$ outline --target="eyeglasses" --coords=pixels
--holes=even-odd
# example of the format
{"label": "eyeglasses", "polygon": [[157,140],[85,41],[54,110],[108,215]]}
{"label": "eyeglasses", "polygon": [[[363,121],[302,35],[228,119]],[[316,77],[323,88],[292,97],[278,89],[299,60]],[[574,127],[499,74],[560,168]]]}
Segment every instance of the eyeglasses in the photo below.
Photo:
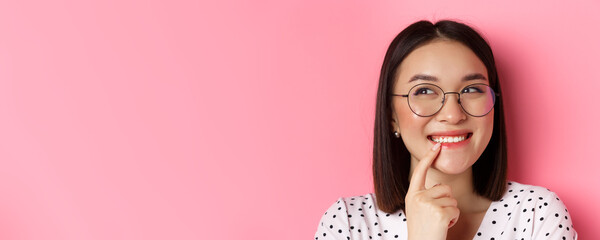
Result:
{"label": "eyeglasses", "polygon": [[475,117],[481,117],[486,115],[492,110],[495,103],[495,98],[500,95],[494,92],[490,86],[481,83],[469,85],[465,87],[459,92],[445,92],[437,85],[426,83],[413,86],[406,95],[392,94],[393,96],[408,97],[408,105],[412,112],[419,116],[424,117],[433,116],[441,110],[446,100],[446,94],[458,94],[458,102],[466,114]]}

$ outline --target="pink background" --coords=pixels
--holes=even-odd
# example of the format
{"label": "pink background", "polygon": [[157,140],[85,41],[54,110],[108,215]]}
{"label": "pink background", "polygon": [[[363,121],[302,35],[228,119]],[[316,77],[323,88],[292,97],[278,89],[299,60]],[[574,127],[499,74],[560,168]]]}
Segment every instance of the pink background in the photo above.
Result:
{"label": "pink background", "polygon": [[558,193],[568,206],[581,239],[600,239],[597,217],[600,212],[598,135],[600,114],[597,107],[600,85],[598,74],[600,5],[598,1],[392,1],[219,1],[137,1],[133,0],[87,1],[1,1],[0,7],[0,239],[312,239],[322,212],[339,197],[372,192],[370,169],[375,96],[379,69],[388,44],[399,31],[418,19],[458,18],[476,27],[486,36],[495,52],[504,89],[510,150],[510,179],[525,183],[545,186]]}

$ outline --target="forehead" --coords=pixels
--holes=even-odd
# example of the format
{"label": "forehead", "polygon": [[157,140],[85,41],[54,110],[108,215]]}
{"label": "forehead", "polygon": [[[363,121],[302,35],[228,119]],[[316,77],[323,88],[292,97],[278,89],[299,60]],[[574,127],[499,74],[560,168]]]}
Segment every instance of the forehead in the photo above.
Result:
{"label": "forehead", "polygon": [[473,51],[463,44],[459,42],[451,40],[444,40],[438,39],[423,45],[417,48],[410,53],[406,57],[399,66],[396,75],[396,80],[399,85],[408,84],[413,76],[420,74],[432,76],[442,83],[448,82],[459,81],[466,76],[479,73],[487,78],[487,69],[481,60],[477,57]]}

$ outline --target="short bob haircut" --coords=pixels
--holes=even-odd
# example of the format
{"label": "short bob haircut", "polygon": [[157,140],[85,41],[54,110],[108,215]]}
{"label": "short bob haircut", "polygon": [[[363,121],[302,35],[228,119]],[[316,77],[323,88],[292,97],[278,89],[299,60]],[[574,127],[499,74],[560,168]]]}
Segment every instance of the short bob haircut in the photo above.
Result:
{"label": "short bob haircut", "polygon": [[494,119],[493,132],[489,143],[484,151],[472,168],[474,189],[480,195],[494,201],[500,200],[506,189],[507,158],[506,139],[502,98],[501,90],[492,50],[485,40],[473,29],[465,24],[447,20],[443,20],[434,24],[428,21],[420,21],[412,24],[397,35],[391,43],[386,53],[380,74],[376,104],[376,113],[374,130],[373,169],[374,187],[378,208],[387,213],[393,213],[400,209],[405,210],[405,197],[409,186],[410,154],[406,148],[402,139],[394,137],[392,125],[392,93],[398,67],[408,54],[417,48],[432,41],[441,39],[460,42],[472,50],[484,64],[486,67],[491,88],[501,96],[496,99],[494,107]]}

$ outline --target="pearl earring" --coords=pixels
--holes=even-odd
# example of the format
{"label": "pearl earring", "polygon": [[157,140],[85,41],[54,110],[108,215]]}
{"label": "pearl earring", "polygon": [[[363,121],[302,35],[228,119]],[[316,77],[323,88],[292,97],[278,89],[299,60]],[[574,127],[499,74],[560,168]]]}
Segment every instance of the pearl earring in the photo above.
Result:
{"label": "pearl earring", "polygon": [[400,134],[396,131],[394,131],[394,134],[396,138],[400,138]]}

